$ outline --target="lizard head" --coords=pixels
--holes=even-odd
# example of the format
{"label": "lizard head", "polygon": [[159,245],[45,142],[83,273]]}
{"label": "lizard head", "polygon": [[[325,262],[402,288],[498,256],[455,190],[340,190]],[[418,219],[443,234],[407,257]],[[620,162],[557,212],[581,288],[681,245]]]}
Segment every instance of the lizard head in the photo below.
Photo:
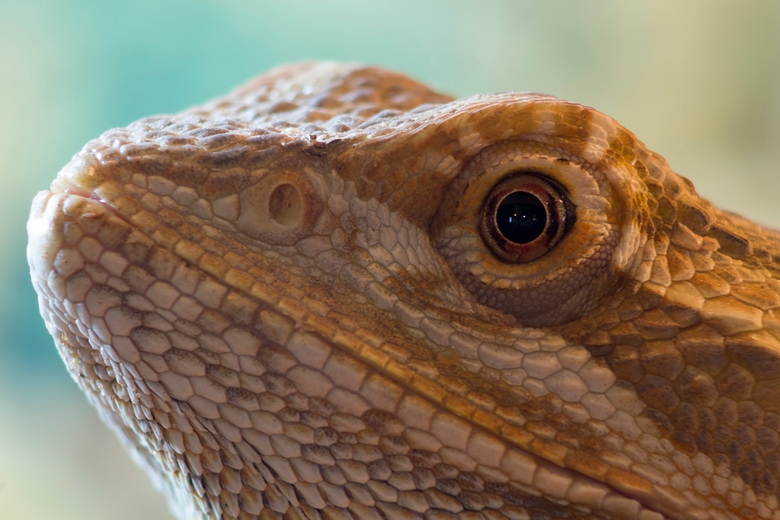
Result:
{"label": "lizard head", "polygon": [[501,518],[716,519],[778,516],[780,462],[780,324],[773,311],[780,306],[780,236],[702,201],[692,186],[618,123],[595,110],[545,95],[506,93],[452,100],[400,75],[375,69],[333,64],[307,64],[273,70],[227,96],[178,115],[147,118],[92,140],[35,200],[30,218],[28,255],[43,317],[69,370],[91,401],[168,496],[180,518]]}

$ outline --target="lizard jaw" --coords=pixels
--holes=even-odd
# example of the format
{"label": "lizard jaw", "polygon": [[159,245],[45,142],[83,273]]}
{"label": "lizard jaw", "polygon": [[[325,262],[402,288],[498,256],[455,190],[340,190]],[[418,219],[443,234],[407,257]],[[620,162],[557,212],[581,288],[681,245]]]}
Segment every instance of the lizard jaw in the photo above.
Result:
{"label": "lizard jaw", "polygon": [[[512,455],[506,459],[505,465],[513,465],[510,471],[520,480],[527,478],[529,487],[542,491],[546,497],[602,512],[614,517],[644,520],[660,520],[667,517],[653,509],[647,507],[624,493],[573,470],[560,467],[536,455],[517,447],[509,447]],[[137,231],[128,220],[113,207],[84,186],[85,182],[76,183],[69,179],[84,179],[79,175],[62,178],[53,188],[53,192],[43,192],[39,197],[45,200],[48,208],[55,207],[62,212],[66,206],[75,207],[80,204],[88,204],[85,208],[101,208],[121,219],[127,227]],[[87,392],[94,396],[90,399],[105,410],[104,419],[122,436],[126,445],[133,436],[127,433],[133,431],[132,425],[121,421],[119,415],[107,413],[109,409],[123,406],[122,400],[112,392],[107,392],[99,380],[93,383],[81,381],[83,364],[75,364],[70,367],[72,375]],[[144,461],[144,469],[155,468],[151,473],[171,464],[163,461],[150,465],[149,460],[152,454],[142,453],[142,457],[136,459]],[[354,345],[339,344],[335,342],[319,343],[336,351],[347,352],[354,351]],[[114,351],[120,365],[127,366],[130,373],[137,371],[128,360],[122,359],[123,353]],[[310,330],[300,334],[316,342],[322,331]],[[57,221],[59,217],[51,208],[41,213],[49,214],[50,223]],[[31,219],[31,224],[38,229],[52,229],[51,225],[43,226],[37,221]],[[60,350],[72,348],[63,338],[58,344]],[[109,346],[89,344],[98,353]],[[40,233],[31,233],[30,245],[39,244],[35,237]],[[48,256],[56,256],[57,248],[50,245]],[[458,421],[461,426],[479,430],[479,425],[473,424],[465,426],[462,421]],[[235,286],[232,289],[248,295],[245,287]],[[176,492],[168,490],[169,495],[184,496],[183,489]],[[140,451],[138,442],[129,442],[134,451]],[[71,314],[69,323],[75,325],[79,317]],[[300,356],[299,362],[306,365],[308,356]],[[396,378],[395,383],[399,386],[406,386],[405,382]],[[88,213],[98,213],[87,210],[77,217],[82,218]],[[476,448],[472,456],[479,457],[480,448]],[[165,480],[156,475],[154,480],[160,482]],[[50,308],[46,308],[49,315],[53,312]],[[64,323],[66,316],[59,316]],[[48,236],[57,236],[56,232]],[[36,254],[40,258],[46,255]]]}

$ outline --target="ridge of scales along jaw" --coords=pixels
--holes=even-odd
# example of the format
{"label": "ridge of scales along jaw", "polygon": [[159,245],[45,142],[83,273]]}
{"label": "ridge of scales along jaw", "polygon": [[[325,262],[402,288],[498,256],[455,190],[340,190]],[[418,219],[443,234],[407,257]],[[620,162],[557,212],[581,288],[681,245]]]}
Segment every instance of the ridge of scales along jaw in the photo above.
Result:
{"label": "ridge of scales along jaw", "polygon": [[[454,518],[777,518],[780,347],[778,234],[716,209],[616,122],[591,109],[542,95],[500,94],[451,101],[397,74],[351,66],[311,64],[276,70],[225,98],[177,116],[154,117],[107,133],[86,147],[35,200],[28,225],[31,272],[44,319],[73,378],[166,495],[179,518]],[[524,200],[548,220],[541,231],[517,242],[508,239],[497,209]],[[374,104],[343,101],[360,84]],[[285,106],[273,93],[292,88]]]}

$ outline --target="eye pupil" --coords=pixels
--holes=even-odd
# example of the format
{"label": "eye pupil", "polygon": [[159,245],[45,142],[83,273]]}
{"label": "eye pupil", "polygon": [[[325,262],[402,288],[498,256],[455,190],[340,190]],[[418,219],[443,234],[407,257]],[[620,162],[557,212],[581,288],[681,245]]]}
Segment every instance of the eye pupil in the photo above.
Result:
{"label": "eye pupil", "polygon": [[496,214],[496,225],[503,236],[510,241],[519,244],[525,244],[533,241],[542,234],[547,224],[547,213],[543,204],[536,195],[523,191],[517,191],[504,198],[498,206]]}
{"label": "eye pupil", "polygon": [[480,221],[480,232],[484,241],[496,256],[504,261],[517,264],[530,262],[544,255],[554,248],[574,222],[574,208],[565,196],[565,191],[558,184],[541,173],[526,171],[508,176],[493,187],[485,200]]}

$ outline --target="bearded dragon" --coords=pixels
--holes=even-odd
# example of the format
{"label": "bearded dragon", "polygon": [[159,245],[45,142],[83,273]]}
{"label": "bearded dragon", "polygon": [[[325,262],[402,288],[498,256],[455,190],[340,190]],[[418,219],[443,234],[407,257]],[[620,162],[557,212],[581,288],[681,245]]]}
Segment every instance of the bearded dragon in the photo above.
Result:
{"label": "bearded dragon", "polygon": [[591,108],[539,94],[499,93],[453,100],[397,73],[352,65],[313,63],[276,68],[226,96],[179,114],[146,118],[90,141],[34,201],[28,226],[28,258],[42,316],[73,379],[168,498],[180,519],[504,520],[537,519],[715,520],[780,519],[780,319],[780,234],[717,208],[698,196],[692,184],[613,119]]}

